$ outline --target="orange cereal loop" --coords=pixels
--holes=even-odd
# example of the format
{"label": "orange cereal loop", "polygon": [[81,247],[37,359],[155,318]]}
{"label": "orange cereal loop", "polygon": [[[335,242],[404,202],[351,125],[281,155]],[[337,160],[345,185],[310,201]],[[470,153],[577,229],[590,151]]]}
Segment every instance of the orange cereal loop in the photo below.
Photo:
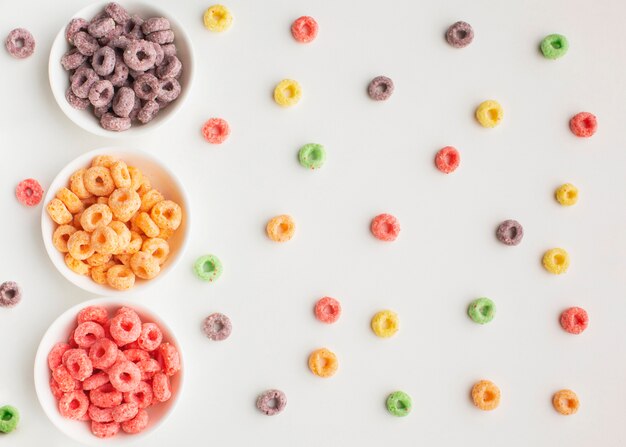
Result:
{"label": "orange cereal loop", "polygon": [[271,219],[266,226],[266,233],[270,239],[276,242],[285,242],[290,240],[293,236],[295,232],[295,223],[292,217],[288,215],[280,215]]}
{"label": "orange cereal loop", "polygon": [[149,215],[145,212],[141,212],[141,213],[137,215],[135,222],[138,227],[146,236],[151,237],[157,237],[159,233],[159,228]]}
{"label": "orange cereal loop", "polygon": [[81,275],[88,275],[90,270],[89,266],[85,263],[72,257],[68,252],[65,256],[65,263],[72,271]]}
{"label": "orange cereal loop", "polygon": [[73,217],[73,220],[71,224],[73,226],[78,230],[83,230],[83,228],[80,222],[80,219],[82,215],[82,212],[78,212],[80,213],[76,213]]}
{"label": "orange cereal loop", "polygon": [[57,198],[54,198],[47,206],[47,211],[50,216],[55,223],[62,225],[70,223],[73,219],[72,215],[67,209],[63,202]]}
{"label": "orange cereal loop", "polygon": [[116,219],[122,222],[128,222],[140,208],[141,204],[141,199],[138,193],[134,190],[130,188],[118,188],[110,196],[108,200],[108,204],[112,212]]}
{"label": "orange cereal loop", "polygon": [[91,267],[98,267],[106,264],[110,262],[112,255],[110,254],[95,253],[84,261]]}
{"label": "orange cereal loop", "polygon": [[314,350],[310,355],[308,361],[309,368],[312,373],[320,377],[327,378],[335,374],[338,368],[338,361],[336,355],[332,352],[325,348]]}
{"label": "orange cereal loop", "polygon": [[169,245],[164,239],[158,238],[151,238],[144,241],[142,246],[141,251],[149,254],[156,259],[159,265],[162,265],[166,260],[168,256],[170,251]]}
{"label": "orange cereal loop", "polygon": [[107,270],[106,275],[107,284],[113,288],[119,290],[125,290],[129,289],[134,286],[135,280],[135,275],[132,270],[128,267],[124,265],[116,265],[111,267]]}
{"label": "orange cereal loop", "polygon": [[128,166],[128,171],[131,179],[131,183],[130,188],[136,191],[138,190],[142,183],[144,178],[142,173],[138,168],[130,166]]}
{"label": "orange cereal loop", "polygon": [[53,234],[53,238],[52,239],[54,247],[59,251],[63,253],[68,253],[68,248],[67,244],[70,237],[73,234],[78,230],[71,225],[61,225],[57,227]]}
{"label": "orange cereal loop", "polygon": [[131,233],[127,226],[123,223],[119,221],[112,221],[109,225],[110,228],[114,230],[117,236],[117,246],[116,253],[120,253],[124,251],[128,246],[130,242],[131,238]]}
{"label": "orange cereal loop", "polygon": [[127,254],[117,254],[119,255],[115,255],[114,257],[117,262],[130,267],[130,260],[132,256],[133,255]]}
{"label": "orange cereal loop", "polygon": [[108,225],[112,220],[112,213],[109,207],[104,204],[93,204],[83,212],[80,219],[80,223],[85,230],[90,232],[95,230],[98,227],[103,227]]}
{"label": "orange cereal loop", "polygon": [[56,197],[63,202],[70,213],[74,214],[80,212],[84,210],[84,205],[80,199],[77,195],[67,188],[62,188],[57,192]]}
{"label": "orange cereal loop", "polygon": [[86,189],[91,193],[97,196],[108,196],[115,190],[115,184],[111,176],[109,169],[103,166],[94,166],[88,169],[87,169],[84,175],[84,184]]}
{"label": "orange cereal loop", "polygon": [[170,239],[174,233],[174,230],[163,228],[161,228],[159,233],[158,238],[162,239],[166,241]]}
{"label": "orange cereal loop", "polygon": [[129,229],[133,232],[140,234],[142,233],[142,231],[138,226],[136,222],[137,219],[139,215],[139,213],[133,216],[127,224],[129,224]]}
{"label": "orange cereal loop", "polygon": [[482,410],[488,411],[493,410],[498,407],[500,400],[500,390],[493,382],[486,380],[481,380],[474,385],[471,392],[472,399],[475,406]]}
{"label": "orange cereal loop", "polygon": [[95,253],[91,243],[91,235],[84,231],[75,231],[69,238],[67,244],[69,254],[75,259],[82,261],[88,258]]}
{"label": "orange cereal loop", "polygon": [[96,252],[103,254],[112,254],[117,251],[118,245],[118,237],[115,231],[111,227],[107,226],[102,226],[95,229],[91,235],[91,245]]}
{"label": "orange cereal loop", "polygon": [[84,175],[87,169],[81,169],[72,174],[69,181],[70,189],[76,196],[82,200],[92,197],[92,194],[85,188],[84,181]]}
{"label": "orange cereal loop", "polygon": [[110,155],[99,155],[94,158],[91,165],[92,167],[97,166],[102,166],[108,168],[110,168],[118,159]]}
{"label": "orange cereal loop", "polygon": [[146,193],[152,189],[150,180],[145,176],[144,176],[141,184],[137,190],[138,194],[142,196]]}
{"label": "orange cereal loop", "polygon": [[108,205],[108,201],[109,201],[108,197],[102,196],[100,197],[98,197],[96,201],[97,204],[103,204]]}
{"label": "orange cereal loop", "polygon": [[143,240],[140,234],[132,230],[130,232],[131,238],[129,243],[126,247],[121,254],[126,254],[131,255],[139,251],[141,248]]}
{"label": "orange cereal loop", "polygon": [[570,415],[574,414],[578,411],[580,403],[578,397],[574,391],[567,389],[562,390],[558,391],[554,394],[552,402],[554,407],[557,412],[563,415]]}
{"label": "orange cereal loop", "polygon": [[144,279],[151,279],[157,276],[160,272],[160,265],[157,259],[148,253],[140,251],[131,256],[130,262],[130,267],[137,277]]}
{"label": "orange cereal loop", "polygon": [[152,189],[144,194],[141,198],[141,205],[140,210],[143,212],[150,212],[154,205],[164,200],[164,198],[160,192],[156,189]]}
{"label": "orange cereal loop", "polygon": [[104,286],[107,282],[106,273],[112,267],[116,265],[114,261],[110,261],[105,264],[90,268],[90,275],[93,281]]}
{"label": "orange cereal loop", "polygon": [[[159,228],[165,228],[175,230],[180,226],[182,219],[182,209],[178,204],[170,200],[163,200],[152,207],[150,215]],[[159,234],[153,236],[146,233],[149,237],[155,237]]]}
{"label": "orange cereal loop", "polygon": [[86,199],[81,199],[81,201],[83,204],[85,208],[97,203],[97,197],[93,195]]}
{"label": "orange cereal loop", "polygon": [[116,161],[109,167],[114,183],[117,188],[131,188],[131,177],[127,166],[124,161]]}

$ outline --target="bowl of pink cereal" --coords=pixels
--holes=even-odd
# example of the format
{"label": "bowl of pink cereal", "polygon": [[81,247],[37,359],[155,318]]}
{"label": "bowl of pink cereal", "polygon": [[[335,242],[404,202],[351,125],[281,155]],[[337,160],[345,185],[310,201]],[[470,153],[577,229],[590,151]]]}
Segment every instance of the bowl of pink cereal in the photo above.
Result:
{"label": "bowl of pink cereal", "polygon": [[194,57],[190,39],[181,24],[170,14],[146,2],[127,1],[122,3],[110,2],[96,2],[78,11],[61,29],[53,42],[49,59],[49,80],[56,102],[69,119],[82,128],[96,135],[112,137],[137,135],[157,127],[175,115],[186,99],[190,90],[194,72]]}
{"label": "bowl of pink cereal", "polygon": [[181,393],[183,382],[183,366],[181,350],[171,330],[163,320],[146,308],[107,298],[100,298],[76,305],[61,314],[51,325],[42,338],[35,358],[34,371],[35,389],[42,408],[53,424],[66,435],[84,445],[121,444],[137,440],[153,431],[164,422],[174,409]]}
{"label": "bowl of pink cereal", "polygon": [[41,222],[44,245],[53,264],[66,279],[86,291],[100,295],[109,295],[142,290],[161,279],[174,269],[182,257],[189,240],[189,200],[183,186],[175,174],[163,163],[148,153],[111,147],[99,149],[83,154],[68,164],[51,183],[44,200]]}

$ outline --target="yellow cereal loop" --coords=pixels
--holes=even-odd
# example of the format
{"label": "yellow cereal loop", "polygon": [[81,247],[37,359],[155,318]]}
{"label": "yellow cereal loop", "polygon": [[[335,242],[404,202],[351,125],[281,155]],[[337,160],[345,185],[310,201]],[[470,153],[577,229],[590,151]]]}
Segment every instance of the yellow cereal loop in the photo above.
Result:
{"label": "yellow cereal loop", "polygon": [[557,188],[555,195],[557,200],[561,205],[566,206],[571,206],[576,204],[578,200],[578,190],[573,184],[567,183]]}
{"label": "yellow cereal loop", "polygon": [[542,262],[545,269],[549,272],[553,274],[562,274],[566,272],[570,264],[570,260],[569,255],[565,249],[559,248],[554,248],[549,250],[544,254]]}
{"label": "yellow cereal loop", "polygon": [[72,271],[81,275],[88,275],[90,269],[89,265],[85,263],[72,257],[68,252],[65,256],[65,263]]}
{"label": "yellow cereal loop", "polygon": [[84,205],[80,199],[77,195],[67,188],[62,188],[57,192],[56,197],[63,202],[70,213],[75,214],[84,210]]}
{"label": "yellow cereal loop", "polygon": [[324,378],[332,377],[336,372],[338,368],[338,360],[336,355],[331,351],[325,348],[314,350],[309,356],[308,363],[309,368],[314,375]]}
{"label": "yellow cereal loop", "polygon": [[290,106],[297,104],[301,98],[302,94],[301,88],[298,82],[294,80],[289,79],[285,79],[278,83],[274,90],[274,99],[276,103],[280,105],[285,107]]}
{"label": "yellow cereal loop", "polygon": [[379,337],[384,338],[388,338],[394,335],[398,331],[399,327],[399,321],[398,317],[396,313],[390,310],[384,310],[375,314],[371,321],[371,327],[374,333]]}
{"label": "yellow cereal loop", "polygon": [[280,215],[271,219],[266,226],[266,233],[270,239],[276,242],[285,242],[291,239],[295,232],[295,223],[292,217],[288,215]]}
{"label": "yellow cereal loop", "polygon": [[68,223],[72,222],[73,218],[72,214],[68,211],[65,205],[62,201],[56,198],[51,200],[46,209],[48,213],[54,222],[60,225],[68,224]]}
{"label": "yellow cereal loop", "polygon": [[484,127],[488,128],[492,128],[498,125],[501,121],[503,117],[503,109],[497,101],[493,100],[488,100],[481,103],[476,110],[476,117],[479,123]]}
{"label": "yellow cereal loop", "polygon": [[215,32],[222,32],[227,30],[231,26],[233,19],[232,15],[228,9],[222,5],[218,4],[210,7],[205,11],[203,18],[204,26],[209,30]]}

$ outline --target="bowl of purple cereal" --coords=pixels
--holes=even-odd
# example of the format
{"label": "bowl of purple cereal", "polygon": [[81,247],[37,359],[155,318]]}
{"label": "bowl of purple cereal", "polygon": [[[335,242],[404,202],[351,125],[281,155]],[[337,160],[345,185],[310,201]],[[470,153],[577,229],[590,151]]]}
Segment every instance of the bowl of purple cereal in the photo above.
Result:
{"label": "bowl of purple cereal", "polygon": [[86,7],[75,14],[56,36],[51,49],[49,61],[49,78],[52,91],[57,103],[70,120],[87,131],[97,135],[110,137],[137,135],[155,128],[175,115],[183,104],[190,90],[194,71],[194,60],[191,42],[182,25],[169,14],[148,3],[129,1],[123,3],[99,2]]}

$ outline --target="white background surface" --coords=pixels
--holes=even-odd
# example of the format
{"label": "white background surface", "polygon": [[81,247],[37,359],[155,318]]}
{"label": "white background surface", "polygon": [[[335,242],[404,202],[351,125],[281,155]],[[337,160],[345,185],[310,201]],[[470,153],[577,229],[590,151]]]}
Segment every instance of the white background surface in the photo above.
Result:
{"label": "white background surface", "polygon": [[[192,244],[182,264],[156,289],[132,298],[166,317],[186,350],[186,391],[174,416],[143,445],[255,445],[288,446],[413,444],[417,445],[616,446],[626,443],[623,413],[626,391],[624,267],[626,202],[624,191],[626,92],[622,25],[626,2],[577,0],[508,2],[451,0],[437,2],[228,1],[235,23],[229,32],[215,35],[203,29],[201,18],[207,2],[159,2],[188,27],[197,55],[197,76],[192,97],[177,117],[145,138],[119,141],[120,145],[153,151],[181,175],[193,199]],[[12,193],[22,178],[37,177],[45,187],[65,164],[85,151],[112,143],[81,131],[60,113],[47,84],[47,52],[54,36],[84,1],[22,2],[2,0],[0,35],[18,26],[29,28],[38,41],[35,56],[19,62],[0,50],[2,96],[0,187],[0,280],[17,280],[25,290],[22,305],[1,312],[0,404],[10,403],[21,409],[22,421],[16,433],[0,437],[2,446],[74,446],[46,420],[34,394],[31,362],[42,333],[60,312],[90,296],[62,279],[45,255],[39,228],[39,210],[19,206]],[[500,408],[488,413],[473,408],[468,394],[473,383],[483,377],[494,381],[503,390]],[[323,381],[310,373],[305,362],[310,351],[324,345],[337,353],[341,364],[337,376]],[[288,244],[276,245],[263,236],[266,220],[279,213],[291,213],[297,221],[297,235]],[[195,279],[190,268],[195,257],[208,252],[217,254],[226,266],[222,279],[210,286]],[[383,211],[399,217],[403,231],[395,244],[380,243],[369,234],[369,219]],[[200,330],[203,317],[218,310],[232,317],[234,334],[222,344],[208,341]],[[398,311],[402,330],[393,339],[377,339],[369,329],[370,316],[384,307]],[[289,401],[286,412],[270,419],[253,406],[258,393],[272,386],[286,391]],[[286,76],[300,81],[305,95],[295,108],[281,109],[271,100],[273,86]],[[586,333],[574,337],[559,329],[558,315],[572,304],[587,308],[591,321]],[[499,99],[505,110],[504,122],[496,129],[483,129],[473,120],[474,107],[484,99]],[[313,319],[312,305],[323,294],[340,298],[345,312],[337,325],[325,326]],[[494,322],[485,326],[474,325],[465,313],[469,301],[480,295],[490,296],[499,308]],[[222,147],[205,144],[198,129],[212,115],[228,119],[233,134]],[[540,267],[542,252],[556,245],[566,248],[573,259],[569,273],[558,278]],[[462,19],[475,26],[475,42],[463,51],[450,48],[442,37],[448,25]],[[307,142],[323,142],[329,155],[326,166],[313,173],[297,163],[297,149]],[[307,13],[320,22],[320,36],[310,45],[298,45],[288,32],[292,20]],[[583,109],[597,114],[600,131],[591,139],[576,139],[568,130],[568,118]],[[547,61],[537,52],[541,38],[554,31],[566,34],[572,47],[565,58]],[[498,244],[493,232],[506,217],[520,220],[527,233],[521,246],[511,248]],[[582,405],[577,415],[563,418],[551,408],[551,394],[562,387],[577,391]],[[395,418],[385,413],[385,396],[398,388],[412,395],[415,407],[408,418]],[[396,91],[387,103],[371,102],[364,91],[370,79],[382,73],[394,79]],[[446,177],[434,168],[435,151],[446,145],[456,145],[463,157],[458,171]],[[553,198],[553,190],[566,180],[581,188],[579,205],[561,208]]]}

